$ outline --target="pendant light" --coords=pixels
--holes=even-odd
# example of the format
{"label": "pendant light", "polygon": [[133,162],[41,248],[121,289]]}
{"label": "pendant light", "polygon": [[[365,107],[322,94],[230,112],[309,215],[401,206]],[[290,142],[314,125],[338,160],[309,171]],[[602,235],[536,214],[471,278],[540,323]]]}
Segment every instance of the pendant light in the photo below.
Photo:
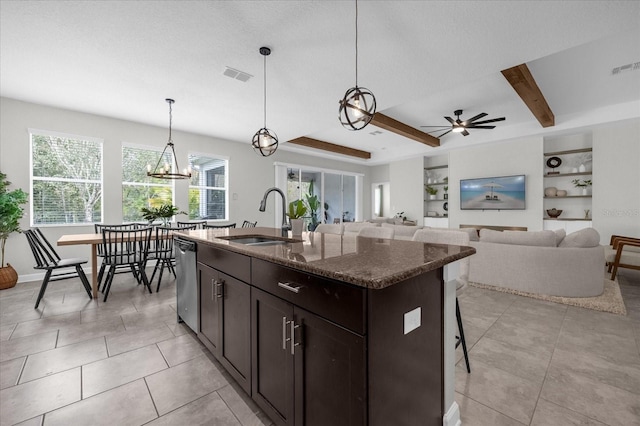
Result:
{"label": "pendant light", "polygon": [[[172,180],[173,179],[187,179],[191,178],[191,171],[190,167],[184,170],[180,173],[174,149],[174,145],[172,141],[172,105],[175,101],[172,99],[167,98],[166,101],[169,105],[169,114],[170,118],[169,123],[169,135],[168,142],[163,151],[154,170],[152,172],[150,163],[147,166],[147,175],[155,178]],[[160,164],[165,157],[165,154],[170,154],[173,159],[173,173],[172,170],[172,166],[166,161],[164,165]]]}
{"label": "pendant light", "polygon": [[340,101],[339,114],[340,123],[349,130],[360,130],[367,126],[372,119],[376,111],[376,101],[375,97],[371,91],[363,87],[358,87],[358,4],[356,0],[356,28],[355,59],[356,65],[355,70],[356,82],[355,86],[347,90],[342,100]]}
{"label": "pendant light", "polygon": [[266,57],[271,54],[271,49],[262,46],[258,51],[264,56],[264,127],[258,130],[254,135],[252,139],[252,145],[254,150],[261,155],[265,157],[272,155],[278,149],[278,138],[274,131],[268,129],[266,125]]}

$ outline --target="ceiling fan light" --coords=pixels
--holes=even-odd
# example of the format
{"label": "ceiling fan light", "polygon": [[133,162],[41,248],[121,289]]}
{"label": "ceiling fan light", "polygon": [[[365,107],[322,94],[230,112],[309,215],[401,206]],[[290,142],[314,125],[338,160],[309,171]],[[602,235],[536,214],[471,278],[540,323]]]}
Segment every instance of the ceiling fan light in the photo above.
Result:
{"label": "ceiling fan light", "polygon": [[466,129],[462,126],[455,126],[453,127],[452,128],[452,132],[459,133],[461,133]]}

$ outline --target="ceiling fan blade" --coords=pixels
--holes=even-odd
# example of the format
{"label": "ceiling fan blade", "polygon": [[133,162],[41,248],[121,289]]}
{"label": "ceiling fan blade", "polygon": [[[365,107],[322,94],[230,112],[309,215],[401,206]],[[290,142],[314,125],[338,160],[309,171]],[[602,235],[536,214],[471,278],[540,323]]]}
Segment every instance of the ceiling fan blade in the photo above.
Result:
{"label": "ceiling fan blade", "polygon": [[[446,129],[441,128],[439,129],[432,130],[430,131],[426,131],[425,133],[429,134],[441,132]],[[450,132],[450,130],[452,129],[448,128]]]}
{"label": "ceiling fan blade", "polygon": [[471,125],[466,127],[468,129],[493,129],[497,126],[479,126]]}
{"label": "ceiling fan blade", "polygon": [[469,131],[468,133],[466,129],[464,130],[462,130],[464,131],[460,133],[464,136],[468,136],[469,135]]}
{"label": "ceiling fan blade", "polygon": [[445,116],[444,118],[448,121],[453,125],[456,123],[451,117]]}
{"label": "ceiling fan blade", "polygon": [[485,124],[494,122],[503,121],[505,120],[505,117],[501,117],[501,118],[492,119],[481,121],[472,124]]}
{"label": "ceiling fan blade", "polygon": [[451,129],[447,130],[447,131],[443,133],[436,137],[439,138],[440,138],[445,135],[451,132]]}
{"label": "ceiling fan blade", "polygon": [[481,113],[471,118],[464,121],[465,124],[474,122],[474,121],[484,117],[488,115],[487,113]]}

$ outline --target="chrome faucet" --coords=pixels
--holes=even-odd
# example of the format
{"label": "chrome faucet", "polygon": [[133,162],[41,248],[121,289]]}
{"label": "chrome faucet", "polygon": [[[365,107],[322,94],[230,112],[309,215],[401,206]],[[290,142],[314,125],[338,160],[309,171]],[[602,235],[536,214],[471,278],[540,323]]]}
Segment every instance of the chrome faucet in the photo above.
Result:
{"label": "chrome faucet", "polygon": [[259,211],[264,212],[266,207],[266,201],[269,194],[274,191],[278,192],[282,198],[282,237],[288,237],[288,231],[291,230],[291,225],[287,223],[286,206],[286,200],[283,191],[276,187],[273,187],[266,190],[264,194],[263,198],[260,203]]}

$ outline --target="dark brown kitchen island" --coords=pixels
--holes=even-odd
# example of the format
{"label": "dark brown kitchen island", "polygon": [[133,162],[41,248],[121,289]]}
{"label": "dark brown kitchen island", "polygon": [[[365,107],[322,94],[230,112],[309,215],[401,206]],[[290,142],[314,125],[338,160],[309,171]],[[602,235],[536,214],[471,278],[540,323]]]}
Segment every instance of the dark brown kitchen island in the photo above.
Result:
{"label": "dark brown kitchen island", "polygon": [[467,247],[312,233],[293,239],[281,238],[279,229],[265,228],[186,231],[177,237],[196,242],[198,311],[197,332],[200,339],[259,406],[279,425],[442,425],[444,413],[444,303],[443,266],[475,253],[475,249]]}

